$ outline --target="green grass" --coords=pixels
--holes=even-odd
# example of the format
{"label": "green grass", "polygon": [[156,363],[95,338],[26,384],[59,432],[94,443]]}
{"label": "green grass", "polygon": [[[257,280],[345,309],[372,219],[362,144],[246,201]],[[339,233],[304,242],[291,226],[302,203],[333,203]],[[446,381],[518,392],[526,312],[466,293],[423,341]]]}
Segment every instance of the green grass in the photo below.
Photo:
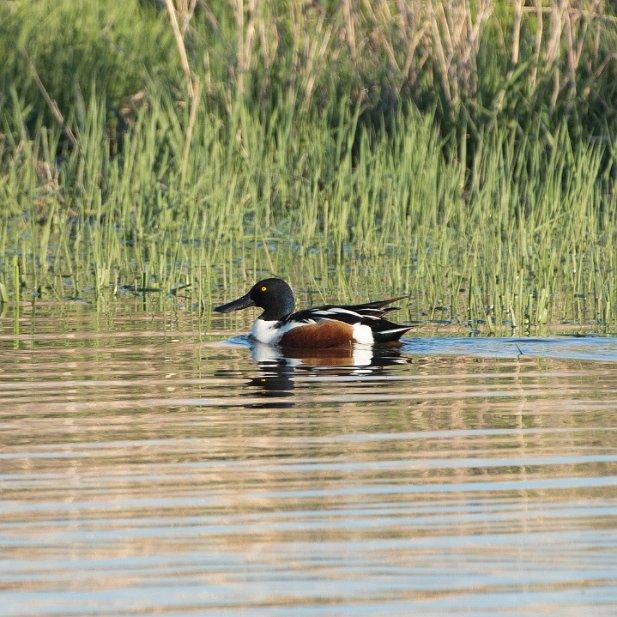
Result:
{"label": "green grass", "polygon": [[[289,278],[307,302],[323,298],[353,300],[407,292],[413,296],[408,318],[445,320],[490,332],[531,331],[567,320],[611,329],[615,324],[616,138],[610,109],[602,111],[602,100],[614,87],[615,61],[605,61],[604,50],[614,41],[605,20],[589,20],[577,67],[569,65],[567,41],[551,66],[534,63],[537,22],[524,16],[518,65],[512,65],[509,33],[516,18],[500,3],[483,25],[470,71],[461,57],[443,74],[434,48],[427,64],[414,56],[408,73],[396,70],[417,24],[390,21],[385,13],[370,14],[363,3],[352,16],[332,5],[328,16],[300,3],[264,4],[240,17],[225,3],[198,6],[185,38],[191,78],[199,96],[191,99],[167,14],[154,3],[74,2],[11,2],[0,8],[0,48],[9,60],[0,71],[0,298],[57,300],[90,299],[102,310],[117,298],[134,293],[157,297],[160,310],[179,304],[201,310],[244,289],[260,276],[276,274]],[[562,85],[555,91],[554,66],[562,66]],[[450,40],[453,53],[464,43]]]}

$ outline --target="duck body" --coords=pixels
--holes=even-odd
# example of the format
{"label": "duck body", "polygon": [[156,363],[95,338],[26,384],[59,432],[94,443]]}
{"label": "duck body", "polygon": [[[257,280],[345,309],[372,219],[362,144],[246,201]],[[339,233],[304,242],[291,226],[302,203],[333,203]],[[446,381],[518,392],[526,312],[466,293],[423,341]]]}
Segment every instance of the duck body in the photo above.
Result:
{"label": "duck body", "polygon": [[348,346],[355,343],[367,345],[397,341],[411,326],[398,325],[384,318],[383,314],[396,309],[387,306],[401,297],[355,305],[326,305],[294,312],[294,298],[292,290],[286,282],[277,278],[270,278],[256,283],[247,294],[229,303],[217,307],[213,310],[224,313],[252,306],[262,307],[264,311],[255,321],[251,329],[251,338],[262,343],[290,348],[327,348]]}

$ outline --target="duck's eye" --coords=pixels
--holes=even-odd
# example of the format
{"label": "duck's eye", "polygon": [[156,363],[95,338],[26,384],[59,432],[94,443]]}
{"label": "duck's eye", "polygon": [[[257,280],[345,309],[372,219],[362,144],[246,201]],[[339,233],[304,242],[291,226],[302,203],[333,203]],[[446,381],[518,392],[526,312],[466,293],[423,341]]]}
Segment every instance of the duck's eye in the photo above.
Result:
{"label": "duck's eye", "polygon": [[268,289],[267,288],[266,286],[262,286],[261,289],[262,292],[264,292]]}

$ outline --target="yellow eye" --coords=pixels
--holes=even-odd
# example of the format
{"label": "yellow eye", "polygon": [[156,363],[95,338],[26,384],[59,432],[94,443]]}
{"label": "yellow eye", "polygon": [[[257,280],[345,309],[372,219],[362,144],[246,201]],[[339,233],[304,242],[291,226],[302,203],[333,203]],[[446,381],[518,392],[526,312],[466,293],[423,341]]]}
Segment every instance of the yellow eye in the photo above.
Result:
{"label": "yellow eye", "polygon": [[261,289],[262,292],[264,292],[268,289],[267,288],[266,286],[262,286]]}

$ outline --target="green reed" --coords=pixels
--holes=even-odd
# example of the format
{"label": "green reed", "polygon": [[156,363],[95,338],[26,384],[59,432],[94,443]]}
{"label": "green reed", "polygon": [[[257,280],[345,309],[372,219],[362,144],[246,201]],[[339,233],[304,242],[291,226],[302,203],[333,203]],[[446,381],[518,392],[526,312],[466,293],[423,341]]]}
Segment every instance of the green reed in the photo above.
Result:
{"label": "green reed", "polygon": [[[124,294],[158,298],[158,308],[180,305],[208,311],[212,304],[241,291],[261,276],[276,274],[289,278],[305,301],[356,300],[391,294],[411,294],[407,317],[449,322],[488,332],[524,332],[565,321],[615,325],[615,135],[601,125],[602,139],[582,138],[583,122],[544,120],[547,107],[525,125],[515,116],[484,115],[477,105],[454,107],[456,89],[452,83],[449,112],[436,103],[424,106],[399,92],[396,104],[377,114],[369,96],[355,97],[358,75],[368,69],[356,55],[356,69],[334,53],[335,45],[319,38],[312,21],[305,24],[313,39],[283,20],[277,24],[288,29],[287,51],[279,47],[270,60],[264,43],[239,42],[236,17],[217,7],[221,39],[234,44],[237,55],[231,86],[211,59],[224,57],[224,47],[200,47],[211,26],[198,12],[187,37],[194,99],[185,93],[186,84],[165,14],[130,3],[128,17],[105,1],[102,16],[88,6],[61,2],[54,11],[44,2],[36,5],[32,18],[15,10],[7,23],[29,42],[7,65],[40,76],[9,84],[5,68],[0,119],[0,287],[11,300],[34,298],[92,300],[102,310]],[[80,45],[85,59],[71,57],[77,77],[67,93],[54,55],[63,59],[65,46]],[[349,33],[372,22],[367,18],[354,24],[334,15],[331,29]],[[51,112],[40,86],[54,92],[62,117]],[[45,16],[54,36],[41,37],[32,20]],[[327,87],[323,72],[328,65],[337,73],[340,89]],[[257,32],[268,26],[265,13],[251,14]],[[66,19],[74,26],[72,43],[60,27]],[[196,49],[212,54],[198,70]],[[159,36],[155,45],[147,35],[148,26]],[[372,32],[386,45],[385,29]],[[114,53],[100,57],[111,40]],[[524,96],[513,85],[507,96]],[[15,280],[14,257],[19,265],[19,284]],[[235,69],[245,71],[241,84]]]}
{"label": "green reed", "polygon": [[[189,301],[206,307],[216,287],[239,289],[263,274],[274,272],[321,291],[323,295],[359,298],[371,293],[410,293],[417,299],[416,309],[429,317],[478,322],[494,312],[496,324],[539,325],[561,319],[614,321],[611,274],[614,264],[615,197],[601,171],[604,146],[573,144],[566,129],[559,130],[550,146],[538,136],[521,136],[504,129],[486,130],[468,169],[458,154],[442,143],[430,118],[411,109],[397,116],[395,137],[363,138],[355,149],[350,146],[357,114],[340,114],[339,145],[332,146],[331,124],[321,120],[292,127],[293,117],[281,117],[274,130],[240,110],[224,128],[204,110],[199,111],[184,182],[178,164],[183,146],[181,125],[188,119],[165,100],[138,114],[132,129],[124,134],[121,155],[105,133],[105,108],[92,97],[79,126],[80,142],[60,164],[48,151],[44,141],[59,138],[51,132],[39,142],[17,143],[4,189],[8,203],[28,203],[27,215],[17,216],[8,207],[2,217],[2,254],[19,254],[28,291],[59,298],[108,295],[114,290],[170,294],[183,285]],[[42,167],[49,170],[46,184],[32,171]]]}

